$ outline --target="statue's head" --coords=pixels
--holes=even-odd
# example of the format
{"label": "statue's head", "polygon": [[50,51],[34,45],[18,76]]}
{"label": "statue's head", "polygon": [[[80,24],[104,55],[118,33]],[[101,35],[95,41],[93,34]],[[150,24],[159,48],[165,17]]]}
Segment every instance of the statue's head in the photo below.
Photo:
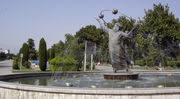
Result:
{"label": "statue's head", "polygon": [[114,28],[113,26],[113,30],[118,31],[122,29],[122,25],[119,23],[115,23]]}

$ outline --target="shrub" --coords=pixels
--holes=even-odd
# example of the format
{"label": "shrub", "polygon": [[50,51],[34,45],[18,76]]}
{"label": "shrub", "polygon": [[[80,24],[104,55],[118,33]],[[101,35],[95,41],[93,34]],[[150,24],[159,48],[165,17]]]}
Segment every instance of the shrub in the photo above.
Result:
{"label": "shrub", "polygon": [[168,66],[168,70],[171,70],[171,66]]}
{"label": "shrub", "polygon": [[138,59],[140,60],[135,60],[135,64],[137,65],[144,66],[145,65],[145,61],[142,59]]}
{"label": "shrub", "polygon": [[62,71],[77,71],[77,66],[63,66],[62,69]]}
{"label": "shrub", "polygon": [[177,61],[167,61],[167,66],[171,66],[172,67],[176,66],[176,62],[178,67],[180,66],[180,61],[175,62]]}
{"label": "shrub", "polygon": [[30,62],[26,61],[23,63],[23,66],[26,68],[30,68],[31,64]]}
{"label": "shrub", "polygon": [[147,61],[147,65],[152,67],[153,66],[155,65],[153,61],[152,60],[148,60],[150,61]]}
{"label": "shrub", "polygon": [[148,66],[147,65],[143,68],[146,70],[148,70]]}
{"label": "shrub", "polygon": [[66,55],[65,57],[56,57],[50,60],[49,62],[50,66],[50,70],[53,71],[76,71],[77,69],[77,65],[76,67],[77,61],[70,57],[71,56]]}
{"label": "shrub", "polygon": [[13,69],[19,69],[18,60],[18,58],[15,58],[13,62]]}

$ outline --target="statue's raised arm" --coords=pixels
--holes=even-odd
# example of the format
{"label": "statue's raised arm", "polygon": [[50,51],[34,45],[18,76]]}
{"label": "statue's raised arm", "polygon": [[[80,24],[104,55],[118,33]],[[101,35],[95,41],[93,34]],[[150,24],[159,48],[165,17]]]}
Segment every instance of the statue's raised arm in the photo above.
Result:
{"label": "statue's raised arm", "polygon": [[95,18],[98,22],[100,24],[100,28],[107,33],[108,33],[109,29],[107,26],[107,23],[103,22],[98,18]]}
{"label": "statue's raised arm", "polygon": [[127,38],[131,38],[133,33],[136,28],[138,28],[139,25],[136,23],[132,26],[135,26],[130,30],[132,31],[127,32],[129,31],[124,32],[120,31],[122,36],[126,37]]}

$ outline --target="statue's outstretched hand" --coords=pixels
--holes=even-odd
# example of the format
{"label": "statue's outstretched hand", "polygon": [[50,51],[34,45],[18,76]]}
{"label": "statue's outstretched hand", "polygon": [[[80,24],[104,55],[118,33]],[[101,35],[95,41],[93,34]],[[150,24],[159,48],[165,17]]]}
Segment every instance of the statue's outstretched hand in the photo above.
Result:
{"label": "statue's outstretched hand", "polygon": [[95,17],[94,17],[99,23],[100,19]]}
{"label": "statue's outstretched hand", "polygon": [[137,23],[135,23],[133,24],[134,28],[138,28],[139,26],[139,24]]}

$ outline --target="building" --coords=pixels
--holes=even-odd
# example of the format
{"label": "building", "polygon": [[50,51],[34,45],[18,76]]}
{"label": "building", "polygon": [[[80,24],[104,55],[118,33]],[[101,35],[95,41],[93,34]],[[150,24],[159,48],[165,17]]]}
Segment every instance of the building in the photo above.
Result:
{"label": "building", "polygon": [[4,50],[5,54],[9,54],[10,52],[10,50],[5,50],[5,52]]}

